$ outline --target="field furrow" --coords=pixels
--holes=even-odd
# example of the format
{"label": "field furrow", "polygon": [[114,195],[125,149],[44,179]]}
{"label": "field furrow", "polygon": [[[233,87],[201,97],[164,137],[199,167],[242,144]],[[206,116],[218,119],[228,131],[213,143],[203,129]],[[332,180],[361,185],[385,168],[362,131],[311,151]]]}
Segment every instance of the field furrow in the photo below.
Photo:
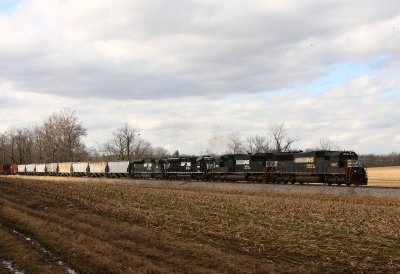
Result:
{"label": "field furrow", "polygon": [[400,221],[400,198],[390,198],[335,196],[319,194],[295,194],[245,193],[229,191],[187,190],[164,187],[144,187],[121,182],[115,183],[68,181],[50,181],[20,180],[16,178],[0,178],[0,221],[9,227],[13,227],[38,241],[72,267],[82,273],[169,273],[181,272],[208,273],[247,273],[281,271],[311,272],[366,271],[390,272],[400,271],[400,248],[398,244]]}

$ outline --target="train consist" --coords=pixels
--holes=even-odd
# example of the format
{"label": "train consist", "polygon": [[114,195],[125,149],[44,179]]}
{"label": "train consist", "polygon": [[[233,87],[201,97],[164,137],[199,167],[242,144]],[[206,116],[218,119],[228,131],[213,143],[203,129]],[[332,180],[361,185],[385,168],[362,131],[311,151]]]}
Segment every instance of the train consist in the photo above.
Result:
{"label": "train consist", "polygon": [[75,162],[40,164],[0,165],[0,173],[7,174],[61,176],[101,176],[114,177],[153,178],[172,180],[179,180],[188,179],[210,181],[244,181],[291,184],[316,183],[342,185],[367,185],[368,180],[366,170],[363,165],[358,159],[358,155],[351,151],[314,151],[310,152],[265,153],[249,154],[230,154],[215,158],[210,156],[192,157],[167,157],[159,159],[141,159],[130,161],[108,162]]}

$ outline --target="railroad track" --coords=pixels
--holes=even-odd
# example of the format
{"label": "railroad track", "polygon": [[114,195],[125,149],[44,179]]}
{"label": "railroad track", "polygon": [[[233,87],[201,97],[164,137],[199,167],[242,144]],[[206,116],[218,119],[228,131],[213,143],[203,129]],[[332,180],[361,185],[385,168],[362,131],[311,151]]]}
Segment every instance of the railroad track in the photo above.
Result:
{"label": "railroad track", "polygon": [[293,193],[320,193],[336,195],[351,195],[358,196],[367,195],[387,197],[400,197],[400,187],[359,186],[331,185],[322,185],[310,183],[308,184],[275,184],[267,183],[241,182],[223,182],[209,181],[209,182],[189,180],[185,181],[181,180],[168,180],[120,178],[108,178],[102,177],[98,178],[88,177],[70,177],[36,176],[18,176],[12,176],[11,178],[27,180],[46,180],[69,181],[92,182],[97,181],[115,183],[126,183],[148,187],[168,187],[190,189],[201,189],[220,190],[237,191],[260,192]]}

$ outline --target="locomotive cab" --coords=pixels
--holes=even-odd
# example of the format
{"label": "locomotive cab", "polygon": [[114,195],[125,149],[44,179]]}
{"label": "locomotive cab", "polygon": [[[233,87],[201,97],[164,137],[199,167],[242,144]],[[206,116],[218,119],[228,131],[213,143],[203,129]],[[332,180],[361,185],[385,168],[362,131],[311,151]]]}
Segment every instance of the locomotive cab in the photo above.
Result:
{"label": "locomotive cab", "polygon": [[342,152],[339,156],[339,167],[342,167],[346,169],[346,180],[347,184],[363,185],[367,185],[367,181],[368,181],[366,170],[363,164],[358,159],[358,155],[354,152],[348,151],[344,151],[346,152]]}
{"label": "locomotive cab", "polygon": [[201,156],[196,159],[196,172],[194,175],[195,179],[200,179],[205,180],[209,179],[210,176],[209,175],[212,170],[215,166],[215,161],[213,157],[209,156]]}
{"label": "locomotive cab", "polygon": [[196,159],[197,167],[197,171],[203,172],[207,172],[213,168],[214,168],[215,164],[215,161],[213,157],[209,156],[201,156]]}
{"label": "locomotive cab", "polygon": [[357,185],[367,185],[368,177],[367,179],[367,174],[366,170],[364,166],[360,161],[356,160],[346,160],[346,174],[349,181]]}

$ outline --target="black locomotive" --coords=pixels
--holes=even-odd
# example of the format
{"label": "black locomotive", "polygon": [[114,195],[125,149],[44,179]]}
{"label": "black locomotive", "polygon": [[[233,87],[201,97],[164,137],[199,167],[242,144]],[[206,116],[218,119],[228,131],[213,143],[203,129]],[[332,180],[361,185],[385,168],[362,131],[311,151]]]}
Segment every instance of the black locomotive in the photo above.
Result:
{"label": "black locomotive", "polygon": [[[134,161],[130,176],[144,178],[148,177],[170,179],[191,179],[225,181],[250,181],[274,183],[319,183],[326,184],[367,185],[367,175],[366,170],[363,165],[358,159],[357,154],[351,151],[314,151],[310,152],[270,153],[259,153],[251,155],[247,154],[232,154],[224,155],[216,159],[209,156],[195,157],[188,157],[166,158],[157,161],[156,159]],[[143,161],[152,162],[154,167],[149,175],[150,168],[143,170]]]}

